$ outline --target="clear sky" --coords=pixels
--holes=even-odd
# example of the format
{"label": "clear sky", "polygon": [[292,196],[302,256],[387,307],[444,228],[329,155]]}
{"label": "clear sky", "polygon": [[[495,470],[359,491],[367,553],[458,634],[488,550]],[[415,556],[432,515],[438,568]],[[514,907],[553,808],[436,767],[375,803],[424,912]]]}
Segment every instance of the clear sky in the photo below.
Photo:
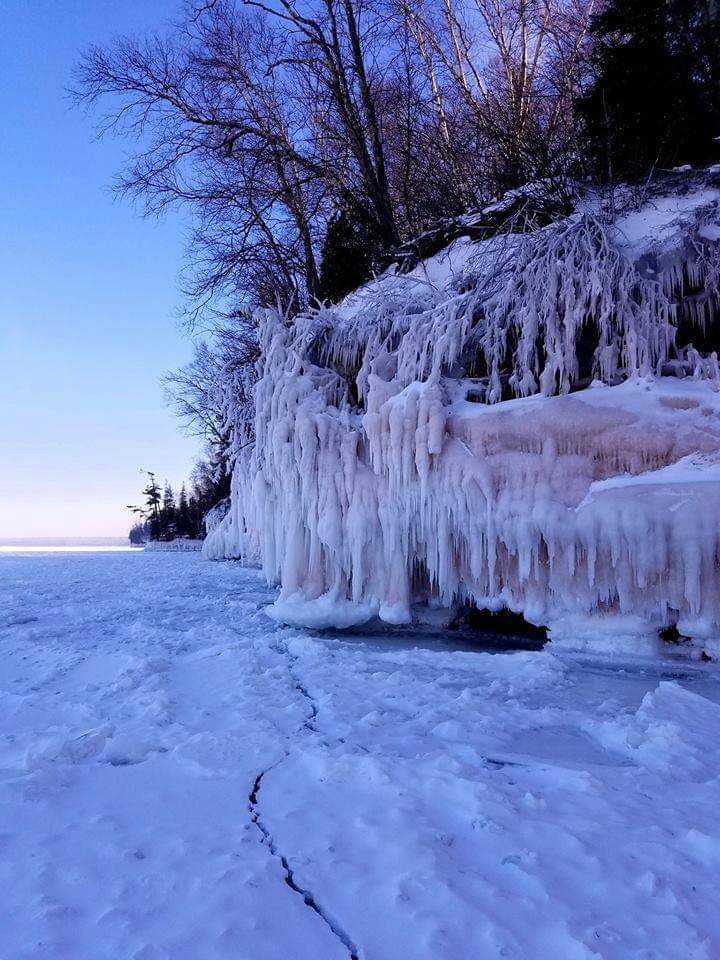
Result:
{"label": "clear sky", "polygon": [[69,102],[66,92],[79,51],[91,42],[105,42],[114,35],[150,31],[178,12],[176,0],[4,0],[0,4],[0,117],[0,464],[0,538],[125,535],[133,518],[124,506],[139,500],[140,468],[152,469],[175,485],[188,476],[199,441],[183,436],[163,400],[159,376],[190,359],[191,346],[179,328],[175,313],[183,301],[177,285],[185,231],[179,215],[160,222],[141,219],[128,203],[116,200],[108,188],[131,145],[118,141],[95,142],[91,120]]}

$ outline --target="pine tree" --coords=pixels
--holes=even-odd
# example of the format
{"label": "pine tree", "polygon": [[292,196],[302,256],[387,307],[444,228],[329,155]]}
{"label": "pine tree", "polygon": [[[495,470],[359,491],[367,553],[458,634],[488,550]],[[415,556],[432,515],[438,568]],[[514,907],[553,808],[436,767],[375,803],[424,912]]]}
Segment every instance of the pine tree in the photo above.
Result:
{"label": "pine tree", "polygon": [[719,158],[720,116],[720,17],[715,0],[610,0],[594,19],[591,32],[595,42],[592,58],[597,78],[578,105],[586,126],[590,152],[600,173],[609,177],[635,179],[645,176],[655,167],[671,167],[679,163],[706,164]]}
{"label": "pine tree", "polygon": [[152,472],[140,470],[147,473],[149,479],[147,486],[141,491],[146,500],[144,506],[128,505],[128,509],[140,518],[132,528],[134,530],[138,527],[142,527],[146,539],[157,540],[159,533],[159,515],[161,499],[160,489]]}
{"label": "pine tree", "polygon": [[166,480],[163,495],[163,500],[162,509],[174,515],[175,507],[175,502],[174,493],[170,484]]}
{"label": "pine tree", "polygon": [[203,523],[204,511],[202,504],[195,495],[189,497],[189,502],[188,506],[190,519],[189,527],[190,535],[193,539],[200,539],[204,536]]}
{"label": "pine tree", "polygon": [[130,543],[134,545],[143,545],[149,536],[148,524],[143,519],[133,524],[128,537]]}
{"label": "pine tree", "polygon": [[187,537],[191,536],[191,523],[190,512],[185,483],[183,483],[181,489],[179,497],[176,520],[176,527],[177,535]]}
{"label": "pine tree", "polygon": [[334,214],[328,224],[322,248],[318,299],[337,302],[372,276],[373,263],[383,252],[372,221],[368,214],[356,205],[349,205]]}
{"label": "pine tree", "polygon": [[160,512],[160,535],[162,539],[171,539],[175,536],[176,530],[176,511],[174,493],[170,485],[166,480],[163,492],[162,505]]}
{"label": "pine tree", "polygon": [[145,471],[150,479],[148,483],[142,492],[145,497],[146,505],[144,509],[144,514],[148,522],[149,533],[151,541],[159,538],[161,530],[161,519],[160,515],[161,497],[161,491],[154,474],[150,471]]}

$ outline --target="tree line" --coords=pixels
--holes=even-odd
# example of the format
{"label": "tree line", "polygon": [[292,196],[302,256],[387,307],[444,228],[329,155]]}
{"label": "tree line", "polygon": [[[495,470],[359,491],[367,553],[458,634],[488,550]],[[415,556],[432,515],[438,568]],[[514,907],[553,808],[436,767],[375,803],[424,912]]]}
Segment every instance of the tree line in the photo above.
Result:
{"label": "tree line", "polygon": [[143,471],[147,477],[147,482],[141,492],[143,499],[141,504],[127,506],[138,517],[129,532],[130,543],[139,544],[148,541],[168,541],[178,538],[201,539],[205,536],[204,518],[209,510],[230,494],[230,483],[227,471],[220,472],[205,460],[201,460],[194,469],[189,494],[184,482],[177,497],[167,480],[161,487],[153,471]]}

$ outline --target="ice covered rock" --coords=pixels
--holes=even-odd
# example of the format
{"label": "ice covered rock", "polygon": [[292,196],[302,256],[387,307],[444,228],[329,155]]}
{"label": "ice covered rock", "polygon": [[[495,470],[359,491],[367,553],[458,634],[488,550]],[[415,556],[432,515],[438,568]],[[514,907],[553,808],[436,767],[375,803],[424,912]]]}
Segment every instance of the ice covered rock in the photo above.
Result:
{"label": "ice covered rock", "polygon": [[[699,325],[716,317],[718,248],[710,226],[720,223],[720,190],[708,189],[667,200],[606,225],[590,207],[530,234],[498,236],[474,243],[464,238],[403,277],[390,272],[347,298],[338,308],[322,308],[289,320],[268,309],[261,318],[261,369],[256,391],[255,444],[241,448],[235,466],[231,509],[205,541],[206,557],[246,556],[260,561],[268,578],[282,587],[273,615],[294,624],[347,626],[377,616],[391,623],[408,622],[417,603],[446,608],[467,601],[492,610],[508,607],[567,641],[588,616],[619,624],[635,636],[650,636],[672,623],[681,633],[708,642],[720,635],[720,401],[717,357],[674,344],[681,319]],[[596,377],[590,389],[569,392],[587,373]],[[658,376],[669,365],[685,378]]]}

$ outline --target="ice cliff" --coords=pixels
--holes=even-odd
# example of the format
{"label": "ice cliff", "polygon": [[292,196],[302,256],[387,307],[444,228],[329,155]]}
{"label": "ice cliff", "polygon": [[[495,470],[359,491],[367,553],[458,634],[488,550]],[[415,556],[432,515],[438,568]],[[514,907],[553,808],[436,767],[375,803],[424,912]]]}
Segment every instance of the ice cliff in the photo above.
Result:
{"label": "ice cliff", "polygon": [[610,637],[650,638],[669,625],[711,649],[720,636],[720,372],[714,351],[720,270],[720,176],[712,170],[678,188],[632,203],[612,219],[597,198],[587,197],[567,216],[533,227],[526,221],[479,240],[463,237],[407,272],[392,268],[335,307],[322,306],[289,320],[271,309],[260,314],[261,358],[255,396],[254,444],[238,437],[231,510],[205,541],[205,556],[254,558],[282,589],[270,613],[288,624],[342,627],[372,619],[404,624],[429,607],[451,609],[467,602],[493,610],[506,607],[550,628],[551,639],[575,644]]}

